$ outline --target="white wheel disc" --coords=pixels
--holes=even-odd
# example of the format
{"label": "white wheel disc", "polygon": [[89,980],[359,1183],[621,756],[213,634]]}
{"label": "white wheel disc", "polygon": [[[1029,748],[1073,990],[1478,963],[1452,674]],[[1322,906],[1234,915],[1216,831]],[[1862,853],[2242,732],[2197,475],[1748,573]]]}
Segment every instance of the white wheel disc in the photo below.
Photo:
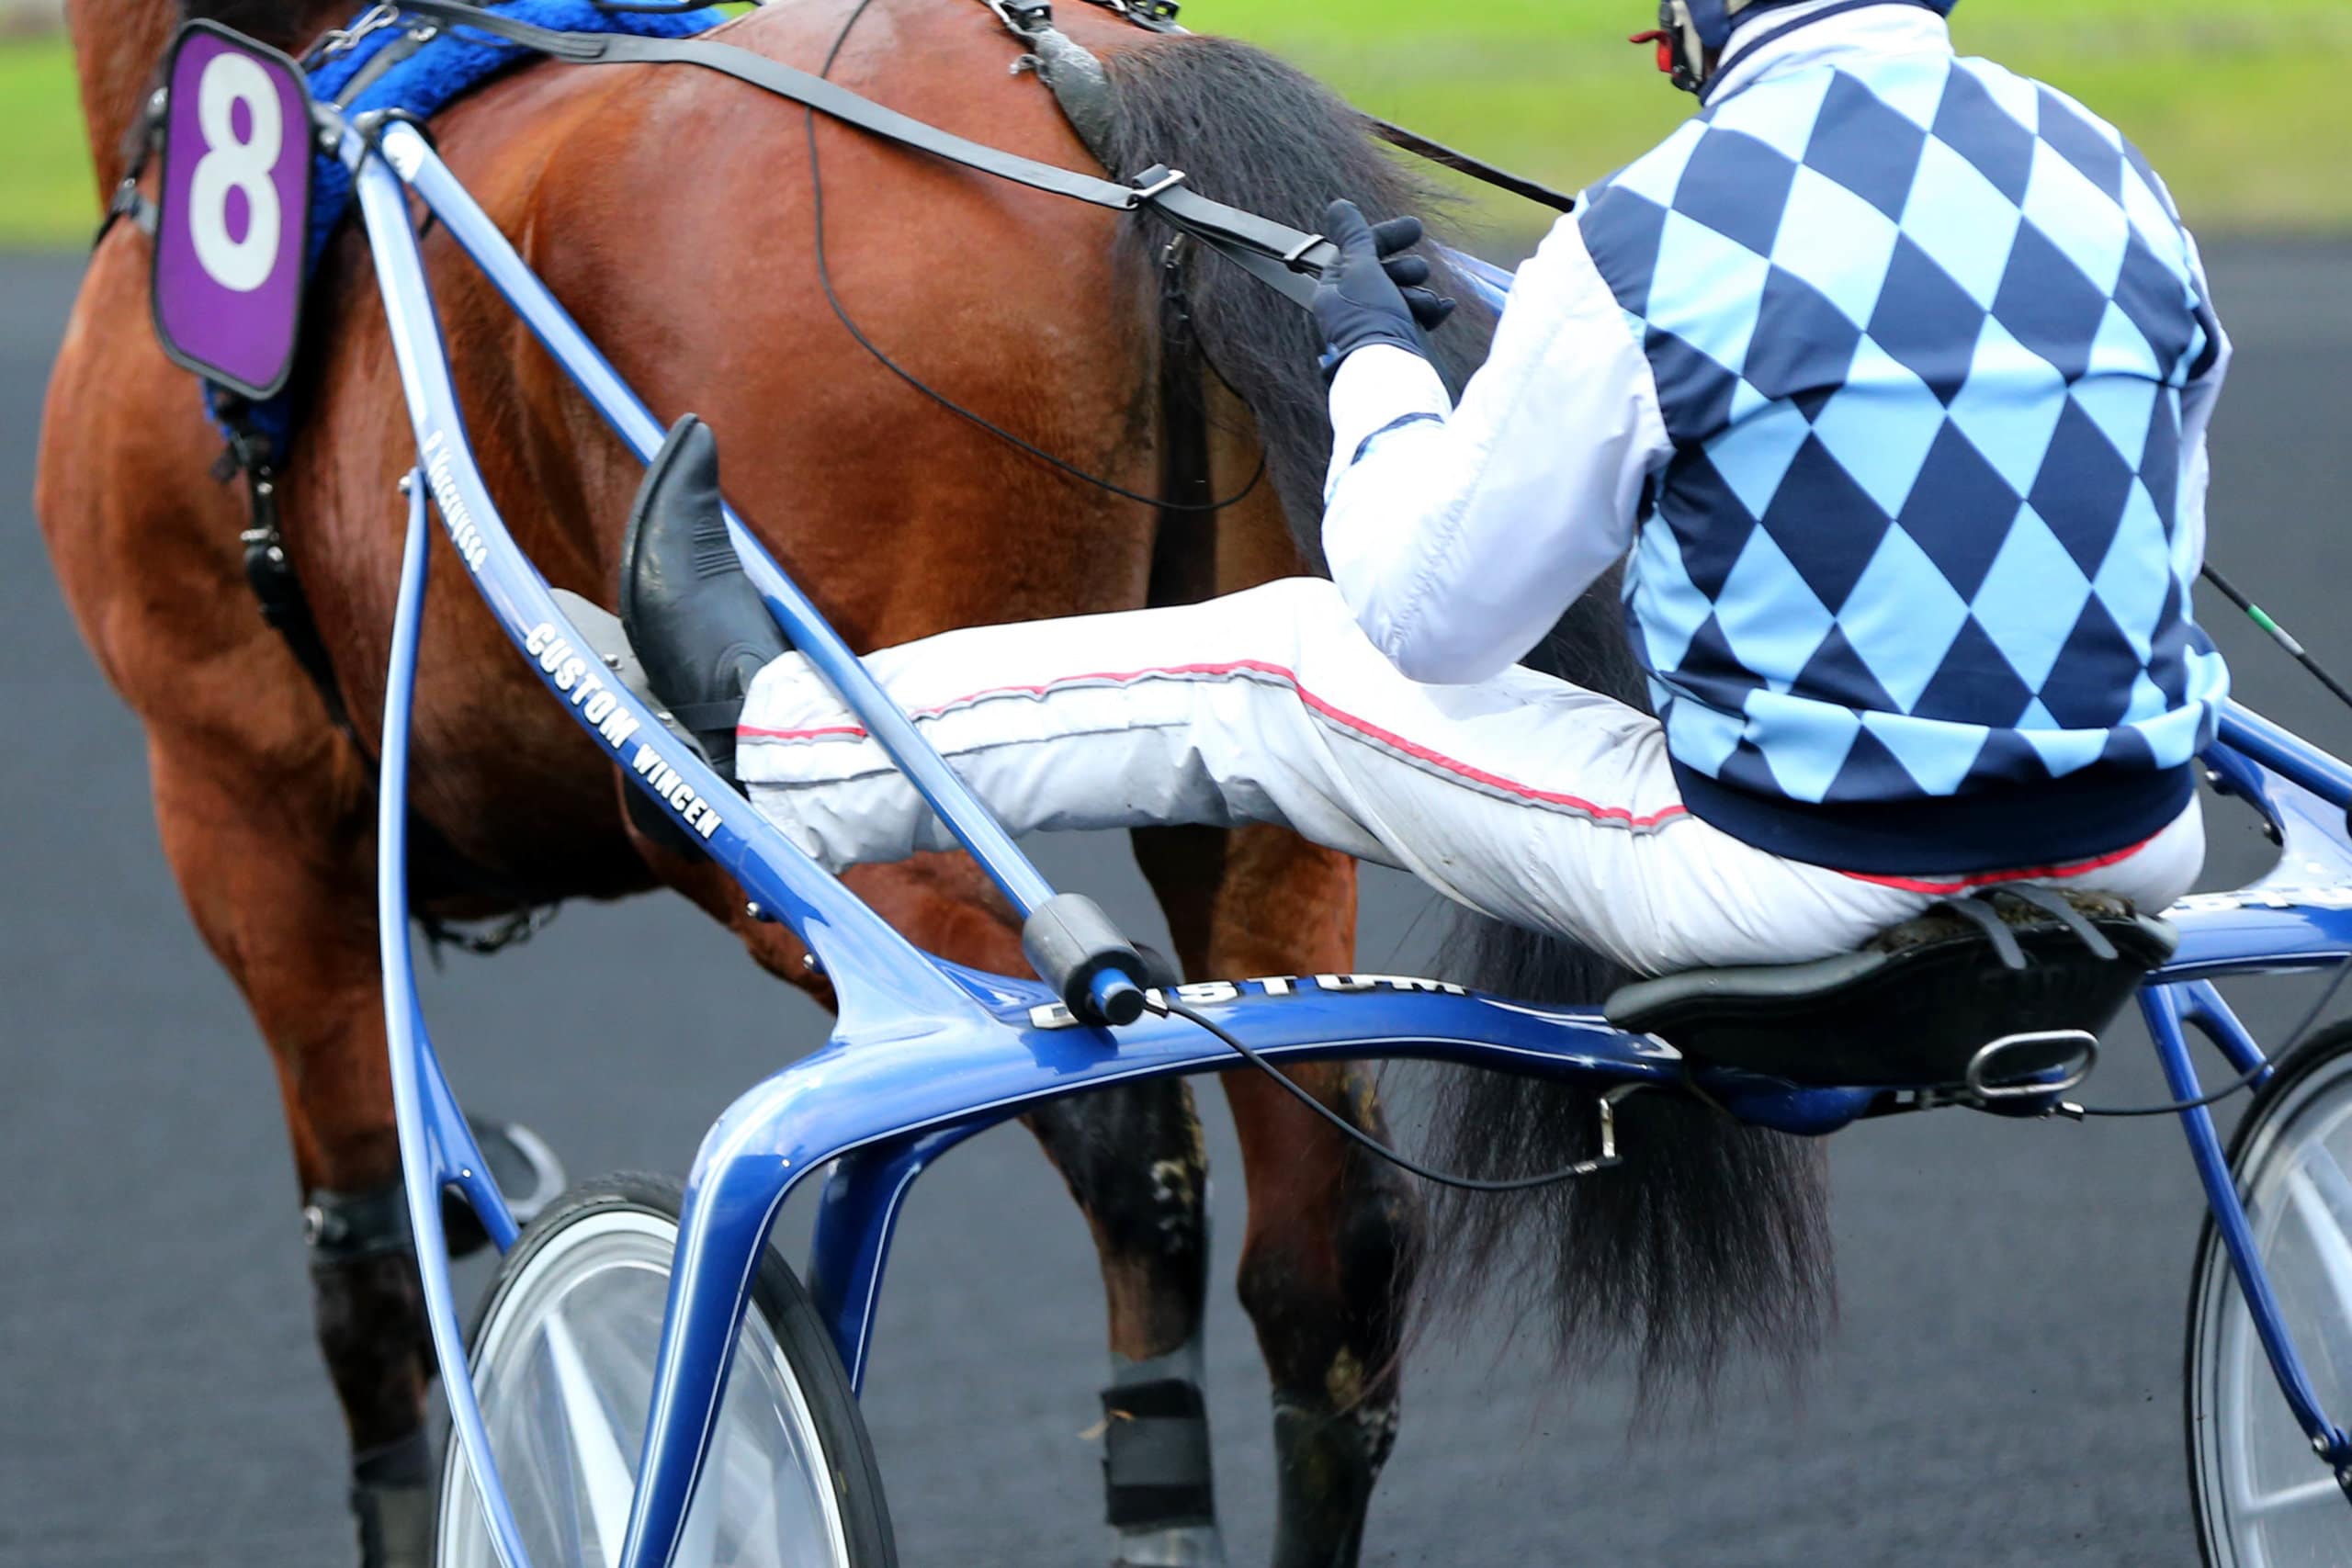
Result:
{"label": "white wheel disc", "polygon": [[[533,1568],[617,1568],[643,1437],[677,1226],[669,1217],[617,1206],[587,1211],[537,1245],[494,1304],[474,1348],[475,1382],[496,1462]],[[789,1359],[756,1304],[748,1312],[704,1472],[673,1561],[676,1568],[849,1568],[851,1558],[820,1434]],[[476,1493],[453,1439],[442,1495],[436,1561],[444,1568],[497,1568]]]}
{"label": "white wheel disc", "polygon": [[[2223,1247],[2207,1247],[2192,1340],[2191,1442],[2210,1559],[2234,1568],[2317,1568],[2352,1563],[2352,1506],[2289,1411]],[[2311,1071],[2268,1108],[2238,1164],[2242,1200],[2285,1322],[2324,1411],[2339,1423],[2352,1419],[2352,1055],[2339,1055]]]}

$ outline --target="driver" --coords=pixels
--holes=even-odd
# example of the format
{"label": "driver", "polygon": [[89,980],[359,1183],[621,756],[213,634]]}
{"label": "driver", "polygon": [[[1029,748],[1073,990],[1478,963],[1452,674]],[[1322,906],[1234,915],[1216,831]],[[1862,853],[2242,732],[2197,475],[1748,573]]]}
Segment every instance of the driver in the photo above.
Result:
{"label": "driver", "polygon": [[[1430,293],[1412,220],[1373,227],[1344,200],[1326,219],[1340,258],[1317,292],[1334,436],[1322,531],[1332,581],[1296,579],[1190,606],[960,630],[872,655],[872,671],[1012,830],[1265,822],[1415,875],[1486,915],[1575,938],[1639,972],[1829,956],[1971,888],[2027,880],[2109,892],[2159,910],[2191,887],[2205,850],[2190,762],[2213,734],[2229,676],[2190,611],[2203,546],[2207,425],[2230,356],[2194,243],[2155,173],[2116,130],[2054,89],[1952,51],[1942,0],[1667,0],[1660,62],[1704,107],[1655,151],[1599,185],[1520,272],[1487,360],[1453,405],[1422,350],[1449,305]],[[953,846],[944,827],[808,663],[783,646],[732,554],[646,529],[624,560],[624,608],[656,688],[734,767],[758,807],[830,868]],[[1625,613],[1657,716],[1516,665],[1608,567],[1626,558]]]}

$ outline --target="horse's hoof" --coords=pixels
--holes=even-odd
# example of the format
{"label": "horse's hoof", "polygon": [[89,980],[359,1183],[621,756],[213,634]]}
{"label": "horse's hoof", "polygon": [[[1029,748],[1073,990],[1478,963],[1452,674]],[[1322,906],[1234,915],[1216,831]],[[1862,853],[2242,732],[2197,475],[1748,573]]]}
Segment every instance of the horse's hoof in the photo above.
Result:
{"label": "horse's hoof", "polygon": [[1122,1533],[1111,1568],[1227,1568],[1219,1528],[1214,1525],[1194,1525]]}
{"label": "horse's hoof", "polygon": [[357,1528],[360,1568],[431,1568],[435,1520],[435,1489],[429,1484],[382,1485],[361,1483],[352,1489],[350,1503]]}

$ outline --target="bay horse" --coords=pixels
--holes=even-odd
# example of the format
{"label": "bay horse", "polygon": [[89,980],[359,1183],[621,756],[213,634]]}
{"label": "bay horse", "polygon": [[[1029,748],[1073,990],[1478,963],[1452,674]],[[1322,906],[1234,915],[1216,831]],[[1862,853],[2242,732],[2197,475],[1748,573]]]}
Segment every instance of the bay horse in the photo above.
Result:
{"label": "bay horse", "polygon": [[[1216,508],[1170,513],[1138,502],[1160,479],[1163,235],[1120,217],[931,163],[698,70],[537,65],[508,73],[435,117],[435,136],[452,168],[665,423],[691,408],[719,434],[731,500],[856,647],[888,645],[972,623],[1110,610],[1235,590],[1314,568],[1329,429],[1306,318],[1216,258],[1186,263],[1182,288],[1203,356]],[[115,223],[94,253],[49,392],[35,503],[61,582],[99,665],[144,722],[161,839],[199,931],[242,991],[277,1068],[300,1195],[354,1206],[398,1181],[374,929],[372,770],[403,523],[394,487],[415,459],[363,239],[345,224],[312,282],[299,426],[277,484],[287,547],[357,734],[352,744],[243,581],[243,485],[216,477],[220,440],[148,325],[146,234]],[[1701,1111],[1668,1104],[1634,1117],[1626,1168],[1566,1194],[1448,1212],[1433,1235],[1397,1177],[1247,1072],[1226,1079],[1250,1194],[1238,1281],[1272,1380],[1279,1487],[1276,1568],[1354,1564],[1372,1485],[1395,1434],[1406,1298],[1419,1269],[1453,1281],[1527,1267],[1577,1348],[1635,1340],[1657,1369],[1704,1367],[1731,1336],[1802,1342],[1816,1324],[1819,1193],[1807,1159]],[[413,810],[447,852],[414,870],[422,908],[447,919],[670,886],[734,930],[760,964],[823,996],[787,932],[748,918],[731,881],[632,827],[616,772],[550,703],[471,594],[432,598],[415,706]],[[1302,228],[1344,194],[1378,218],[1427,202],[1343,104],[1264,52],[1224,39],[1148,33],[1077,5],[1063,29],[1106,61],[1117,105],[1107,162],[1184,167],[1204,193]],[[605,601],[639,468],[445,234],[424,240],[454,369],[489,484],[513,533],[552,583]],[[1159,1082],[1056,1105],[1029,1123],[1087,1217],[1100,1254],[1114,1372],[1193,1377],[1206,1280],[1204,1152],[1188,1089]],[[1049,93],[1005,70],[1010,39],[978,0],[792,0],[729,23],[729,38],[962,135],[1068,167],[1091,161]],[[349,1428],[363,1562],[404,1568],[425,1550],[424,1403],[433,1373],[410,1250],[390,1245],[311,1255],[318,1339]],[[1352,960],[1354,866],[1281,831],[1179,829],[1135,833],[1133,847],[1192,976],[1344,972]],[[168,37],[200,14],[296,53],[359,7],[332,0],[67,0],[84,113],[101,186],[111,187]],[[854,888],[917,942],[965,964],[1023,972],[1012,912],[960,855],[853,873]],[[1447,1139],[1468,1165],[1511,1175],[1583,1137],[1589,1105],[1509,1079],[1451,1088]],[[1592,997],[1606,976],[1566,946],[1493,927],[1470,933],[1463,976],[1531,996]],[[1572,614],[1543,658],[1558,671],[1637,700],[1640,684],[1606,588]],[[1088,483],[913,393],[836,321],[817,272],[811,168],[821,152],[830,276],[864,332],[931,387],[1104,483]],[[1123,1562],[1223,1562],[1199,1497],[1181,1517],[1126,1519]],[[1381,1130],[1372,1083],[1337,1065],[1295,1074],[1361,1128]],[[1441,336],[1457,383],[1492,326],[1465,319]]]}

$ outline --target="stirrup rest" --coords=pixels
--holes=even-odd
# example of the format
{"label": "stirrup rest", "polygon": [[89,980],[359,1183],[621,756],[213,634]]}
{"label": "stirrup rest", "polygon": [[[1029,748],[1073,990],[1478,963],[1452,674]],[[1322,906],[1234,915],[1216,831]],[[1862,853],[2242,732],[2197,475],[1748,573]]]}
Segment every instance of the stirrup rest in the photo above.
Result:
{"label": "stirrup rest", "polygon": [[[582,595],[556,587],[551,594],[608,672],[653,713],[656,718],[675,740],[707,761],[709,758],[681,716],[670,712],[651,688],[642,663],[616,615]],[[683,859],[697,860],[708,852],[670,816],[636,788],[624,786],[623,807],[631,823],[649,839]]]}

